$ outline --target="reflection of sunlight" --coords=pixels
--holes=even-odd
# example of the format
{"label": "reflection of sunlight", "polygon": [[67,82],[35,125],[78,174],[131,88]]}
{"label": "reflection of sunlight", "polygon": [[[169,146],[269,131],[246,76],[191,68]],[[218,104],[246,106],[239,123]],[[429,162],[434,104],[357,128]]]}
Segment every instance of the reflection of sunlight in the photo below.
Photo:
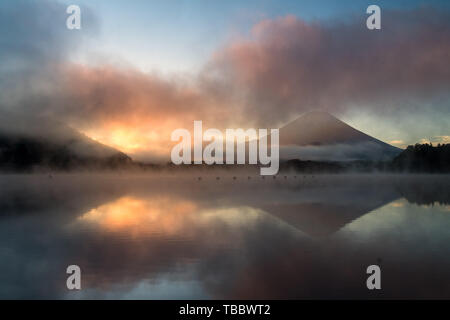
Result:
{"label": "reflection of sunlight", "polygon": [[89,211],[80,217],[80,220],[99,224],[101,227],[111,231],[128,231],[136,234],[152,232],[162,232],[168,234],[176,233],[181,228],[182,222],[182,216],[193,212],[196,208],[194,203],[187,201],[177,201],[172,198],[155,198],[150,200],[146,200],[129,197],[122,197],[122,198]]}
{"label": "reflection of sunlight", "polygon": [[190,201],[177,199],[172,197],[159,197],[143,199],[127,196],[92,209],[79,217],[79,221],[91,223],[95,224],[106,230],[116,232],[124,231],[136,235],[155,233],[171,236],[181,233],[186,234],[194,231],[194,227],[202,226],[207,228],[213,224],[218,223],[236,227],[240,225],[248,226],[255,222],[264,213],[260,210],[249,207],[200,208],[194,203]]}

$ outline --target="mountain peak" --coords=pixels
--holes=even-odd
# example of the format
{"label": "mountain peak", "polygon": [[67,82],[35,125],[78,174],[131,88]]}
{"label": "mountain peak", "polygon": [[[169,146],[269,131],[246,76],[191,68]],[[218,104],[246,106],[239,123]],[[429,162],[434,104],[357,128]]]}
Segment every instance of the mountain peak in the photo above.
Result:
{"label": "mountain peak", "polygon": [[323,118],[330,118],[339,120],[337,118],[326,111],[318,110],[313,110],[311,111],[306,112],[300,116],[302,117],[306,117]]}
{"label": "mountain peak", "polygon": [[302,115],[298,118],[280,129],[280,143],[286,145],[323,145],[344,143],[348,143],[371,140],[372,141],[377,140],[353,128],[329,113],[324,111],[311,111]]}
{"label": "mountain peak", "polygon": [[[350,126],[329,113],[324,111],[310,111],[302,115],[295,120],[289,123],[280,129],[280,145],[286,147],[301,148],[300,152],[295,152],[304,159],[308,157],[304,151],[308,148],[308,152],[321,153],[321,158],[328,160],[334,160],[337,158],[361,159],[361,155],[369,153],[373,154],[375,149],[378,155],[372,158],[383,158],[387,155],[396,154],[401,150],[392,146],[366,134]],[[317,154],[310,159],[318,160]],[[321,147],[320,152],[316,147]],[[329,151],[324,152],[325,148]]]}

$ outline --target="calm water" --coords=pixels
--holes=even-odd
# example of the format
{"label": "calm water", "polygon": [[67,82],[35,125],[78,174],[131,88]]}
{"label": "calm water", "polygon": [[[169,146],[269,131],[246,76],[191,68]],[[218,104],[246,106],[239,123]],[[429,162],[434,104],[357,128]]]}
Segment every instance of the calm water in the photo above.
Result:
{"label": "calm water", "polygon": [[[0,298],[138,298],[161,299],[234,298],[239,299],[278,298],[450,298],[450,176],[392,176],[360,175],[321,176],[302,175],[263,179],[258,176],[221,176],[220,181],[214,176],[186,176],[182,177],[123,175],[55,175],[51,178],[46,175],[2,175],[0,182]],[[82,271],[82,290],[74,293],[66,289],[66,266],[78,264]],[[366,289],[366,267],[372,264],[380,265],[382,272],[382,290],[374,292]]]}

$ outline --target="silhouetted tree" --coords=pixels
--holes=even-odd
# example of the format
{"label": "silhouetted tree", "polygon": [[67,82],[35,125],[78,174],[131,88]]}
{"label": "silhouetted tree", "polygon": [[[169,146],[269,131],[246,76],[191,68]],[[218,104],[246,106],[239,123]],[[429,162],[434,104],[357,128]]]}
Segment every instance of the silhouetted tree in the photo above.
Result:
{"label": "silhouetted tree", "polygon": [[424,143],[426,144],[417,144],[413,146],[409,146],[392,161],[392,169],[396,171],[418,172],[441,173],[450,173],[450,144],[439,144],[436,146]]}

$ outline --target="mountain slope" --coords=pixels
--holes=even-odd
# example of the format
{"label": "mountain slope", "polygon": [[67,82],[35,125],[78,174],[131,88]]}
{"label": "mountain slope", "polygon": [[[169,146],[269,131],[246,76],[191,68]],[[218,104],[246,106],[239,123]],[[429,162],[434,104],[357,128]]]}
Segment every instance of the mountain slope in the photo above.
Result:
{"label": "mountain slope", "polygon": [[307,113],[301,116],[280,129],[280,157],[285,160],[298,158],[312,160],[331,160],[335,161],[356,160],[389,160],[396,156],[401,150],[368,135],[350,126],[328,113],[315,111]]}
{"label": "mountain slope", "polygon": [[67,170],[74,169],[112,169],[124,166],[132,162],[131,158],[119,151],[101,144],[74,130],[62,124],[53,122],[46,119],[27,117],[16,117],[1,115],[0,120],[0,169],[15,171],[39,169]]}

